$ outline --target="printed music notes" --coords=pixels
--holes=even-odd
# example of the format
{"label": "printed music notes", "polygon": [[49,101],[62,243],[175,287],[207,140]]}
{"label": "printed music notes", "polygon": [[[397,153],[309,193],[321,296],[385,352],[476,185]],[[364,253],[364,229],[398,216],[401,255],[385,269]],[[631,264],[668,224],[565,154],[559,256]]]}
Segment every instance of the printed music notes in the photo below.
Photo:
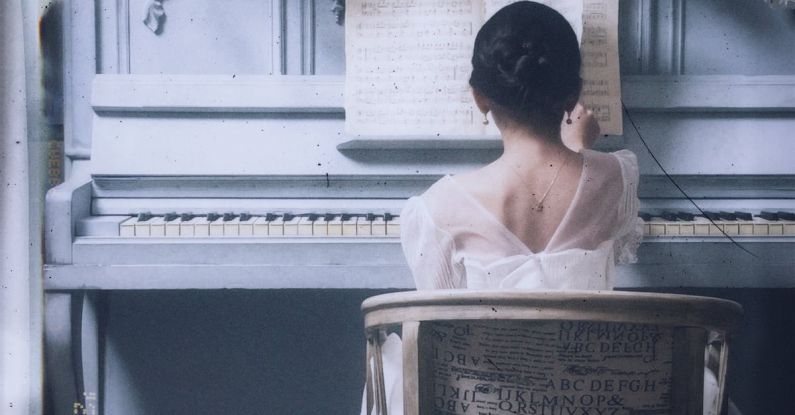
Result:
{"label": "printed music notes", "polygon": [[587,107],[592,109],[600,125],[602,134],[620,135],[623,131],[621,101],[617,30],[618,20],[618,2],[610,0],[582,0],[583,6],[582,22],[583,26],[583,36],[581,42],[582,67],[581,74],[583,81],[581,99]]}
{"label": "printed music notes", "polygon": [[373,135],[429,135],[478,133],[471,128],[480,122],[480,116],[471,99],[467,81],[471,70],[470,57],[476,31],[481,23],[477,0],[445,0],[423,1],[391,0],[358,0],[349,2],[346,8],[346,51],[347,65],[346,94],[346,128],[349,133]]}
{"label": "printed music notes", "polygon": [[[475,35],[485,20],[498,10],[516,0],[349,0],[346,10],[346,132],[357,135],[426,136],[498,135],[493,122],[486,126],[472,99],[468,79],[471,72],[471,56]],[[595,110],[604,134],[621,134],[620,90],[617,43],[617,2],[605,0],[547,0],[542,2],[559,11],[570,23],[581,40],[583,59],[583,94],[581,99]]]}

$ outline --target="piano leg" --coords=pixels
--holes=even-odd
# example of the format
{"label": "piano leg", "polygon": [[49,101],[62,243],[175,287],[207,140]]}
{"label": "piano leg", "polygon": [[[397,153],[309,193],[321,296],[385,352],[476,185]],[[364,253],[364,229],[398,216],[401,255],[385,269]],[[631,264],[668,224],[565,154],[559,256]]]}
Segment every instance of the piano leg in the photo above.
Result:
{"label": "piano leg", "polygon": [[100,358],[99,327],[96,310],[99,294],[94,292],[48,292],[45,297],[45,353],[46,389],[49,396],[47,413],[58,415],[98,415],[100,411],[99,397],[100,375]]}

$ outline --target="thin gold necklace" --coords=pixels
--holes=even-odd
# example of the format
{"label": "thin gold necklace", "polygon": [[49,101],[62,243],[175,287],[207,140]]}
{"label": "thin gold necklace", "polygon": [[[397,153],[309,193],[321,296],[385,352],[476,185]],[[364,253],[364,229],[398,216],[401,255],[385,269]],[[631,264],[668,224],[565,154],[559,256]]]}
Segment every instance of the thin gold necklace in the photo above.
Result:
{"label": "thin gold necklace", "polygon": [[[569,160],[569,157],[566,157],[565,161],[558,167],[552,179],[544,192],[541,197],[536,204],[531,210],[537,212],[542,212],[544,207],[543,203],[547,197],[554,185],[561,171],[567,164]],[[517,170],[517,167],[512,169],[519,179],[529,188],[529,184],[523,179]]]}

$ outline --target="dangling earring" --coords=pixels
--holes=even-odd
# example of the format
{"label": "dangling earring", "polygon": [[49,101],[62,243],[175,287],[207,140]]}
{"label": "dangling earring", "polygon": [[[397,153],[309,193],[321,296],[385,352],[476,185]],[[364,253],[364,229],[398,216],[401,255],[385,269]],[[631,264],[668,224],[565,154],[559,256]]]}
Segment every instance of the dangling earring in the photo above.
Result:
{"label": "dangling earring", "polygon": [[484,112],[483,113],[483,119],[482,124],[484,125],[488,125],[489,123],[489,121],[487,115],[488,111]]}
{"label": "dangling earring", "polygon": [[570,115],[571,115],[570,112],[567,112],[567,116],[566,123],[568,125],[572,124],[572,121]]}

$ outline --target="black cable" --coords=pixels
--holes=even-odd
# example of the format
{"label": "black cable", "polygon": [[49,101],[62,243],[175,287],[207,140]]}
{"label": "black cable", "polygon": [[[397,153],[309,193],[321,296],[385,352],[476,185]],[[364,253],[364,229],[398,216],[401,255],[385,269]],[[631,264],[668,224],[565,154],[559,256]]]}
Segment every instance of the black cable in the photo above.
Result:
{"label": "black cable", "polygon": [[736,246],[743,251],[756,258],[760,257],[749,250],[739,243],[714,222],[690,196],[683,190],[662,165],[653,153],[638,129],[627,108],[622,101],[622,108],[639,139],[651,157],[664,174],[665,176],[699,212],[729,240]]}

